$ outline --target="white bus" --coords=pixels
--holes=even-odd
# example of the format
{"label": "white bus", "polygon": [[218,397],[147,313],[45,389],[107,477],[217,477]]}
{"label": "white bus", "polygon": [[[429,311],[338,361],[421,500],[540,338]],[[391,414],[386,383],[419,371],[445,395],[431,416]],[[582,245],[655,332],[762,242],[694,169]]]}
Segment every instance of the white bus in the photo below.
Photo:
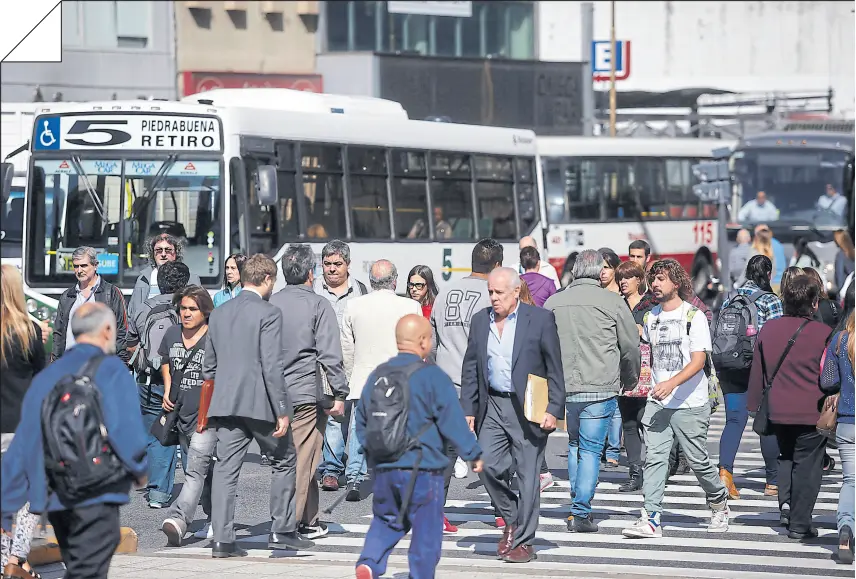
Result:
{"label": "white bus", "polygon": [[539,137],[538,143],[545,197],[545,210],[548,227],[546,239],[548,260],[560,271],[570,253],[587,248],[610,247],[622,258],[627,255],[629,243],[638,239],[648,240],[654,256],[675,258],[692,274],[698,292],[714,276],[718,238],[718,206],[702,202],[692,193],[692,186],[697,183],[690,167],[701,159],[710,159],[714,149],[734,146],[734,142],[710,139]]}
{"label": "white bus", "polygon": [[55,297],[75,282],[69,257],[77,246],[88,245],[99,249],[99,272],[127,294],[146,265],[145,240],[154,233],[167,231],[187,240],[184,260],[212,292],[222,285],[224,257],[233,252],[264,252],[276,258],[289,242],[309,242],[318,254],[327,240],[338,238],[351,243],[353,274],[366,280],[368,264],[382,257],[392,260],[399,269],[399,292],[410,268],[421,263],[430,266],[440,284],[468,273],[473,242],[488,235],[504,242],[508,260],[517,262],[517,240],[525,234],[544,239],[535,136],[531,131],[411,120],[398,103],[376,99],[321,95],[277,89],[223,89],[188,97],[181,102],[142,101],[38,105],[31,143],[30,173],[25,202],[24,283],[44,295]]}

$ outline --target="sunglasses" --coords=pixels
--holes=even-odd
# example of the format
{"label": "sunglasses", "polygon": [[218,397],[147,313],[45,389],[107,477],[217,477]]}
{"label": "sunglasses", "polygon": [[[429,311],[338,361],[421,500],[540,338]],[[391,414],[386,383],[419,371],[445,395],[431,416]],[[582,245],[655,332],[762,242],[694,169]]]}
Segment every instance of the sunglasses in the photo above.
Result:
{"label": "sunglasses", "polygon": [[170,255],[175,253],[175,252],[174,248],[168,247],[166,248],[155,248],[154,251],[155,254],[159,254]]}

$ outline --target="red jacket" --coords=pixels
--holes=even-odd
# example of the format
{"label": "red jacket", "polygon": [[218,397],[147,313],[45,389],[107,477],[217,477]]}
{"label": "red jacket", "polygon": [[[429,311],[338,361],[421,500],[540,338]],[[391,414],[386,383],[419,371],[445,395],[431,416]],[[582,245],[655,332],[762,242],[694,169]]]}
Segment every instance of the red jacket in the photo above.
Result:
{"label": "red jacket", "polygon": [[[779,369],[769,393],[770,420],[775,423],[794,425],[815,425],[819,417],[818,402],[823,396],[819,386],[820,364],[831,330],[827,325],[813,321],[808,321]],[[764,384],[760,351],[763,350],[768,376],[772,373],[788,342],[805,319],[789,316],[767,321],[762,328],[755,345],[754,356],[749,377],[747,406],[750,411],[756,411],[760,403]]]}

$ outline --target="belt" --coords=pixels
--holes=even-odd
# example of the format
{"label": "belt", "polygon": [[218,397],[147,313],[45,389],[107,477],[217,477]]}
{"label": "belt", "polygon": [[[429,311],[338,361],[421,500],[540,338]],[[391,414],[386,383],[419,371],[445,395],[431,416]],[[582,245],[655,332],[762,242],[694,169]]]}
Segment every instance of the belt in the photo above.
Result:
{"label": "belt", "polygon": [[490,389],[489,390],[489,394],[492,396],[509,399],[513,397],[513,393],[509,392],[501,392],[496,390]]}

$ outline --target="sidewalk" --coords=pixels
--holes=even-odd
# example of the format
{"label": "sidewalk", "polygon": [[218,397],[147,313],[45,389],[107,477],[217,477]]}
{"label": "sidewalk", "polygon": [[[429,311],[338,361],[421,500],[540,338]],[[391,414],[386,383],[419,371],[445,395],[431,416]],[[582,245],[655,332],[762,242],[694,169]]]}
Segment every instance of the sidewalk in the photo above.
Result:
{"label": "sidewalk", "polygon": [[[354,562],[332,561],[328,563],[311,563],[300,561],[298,557],[275,559],[250,557],[238,559],[213,559],[209,557],[196,556],[146,555],[114,555],[109,575],[109,579],[197,579],[208,576],[225,577],[251,577],[255,579],[345,579],[354,577]],[[441,579],[490,579],[520,577],[527,579],[554,579],[571,571],[567,564],[536,563],[520,565],[504,564],[497,561],[496,565],[484,566],[482,560],[474,561],[475,569],[462,566],[460,561],[446,564],[441,560],[435,576]],[[406,556],[392,556],[387,573],[383,577],[390,579],[408,579]],[[609,578],[634,579],[651,579],[650,575],[598,573],[587,573],[581,569],[574,572],[575,579],[605,579]],[[63,575],[61,563],[37,568],[43,579],[61,579]]]}

